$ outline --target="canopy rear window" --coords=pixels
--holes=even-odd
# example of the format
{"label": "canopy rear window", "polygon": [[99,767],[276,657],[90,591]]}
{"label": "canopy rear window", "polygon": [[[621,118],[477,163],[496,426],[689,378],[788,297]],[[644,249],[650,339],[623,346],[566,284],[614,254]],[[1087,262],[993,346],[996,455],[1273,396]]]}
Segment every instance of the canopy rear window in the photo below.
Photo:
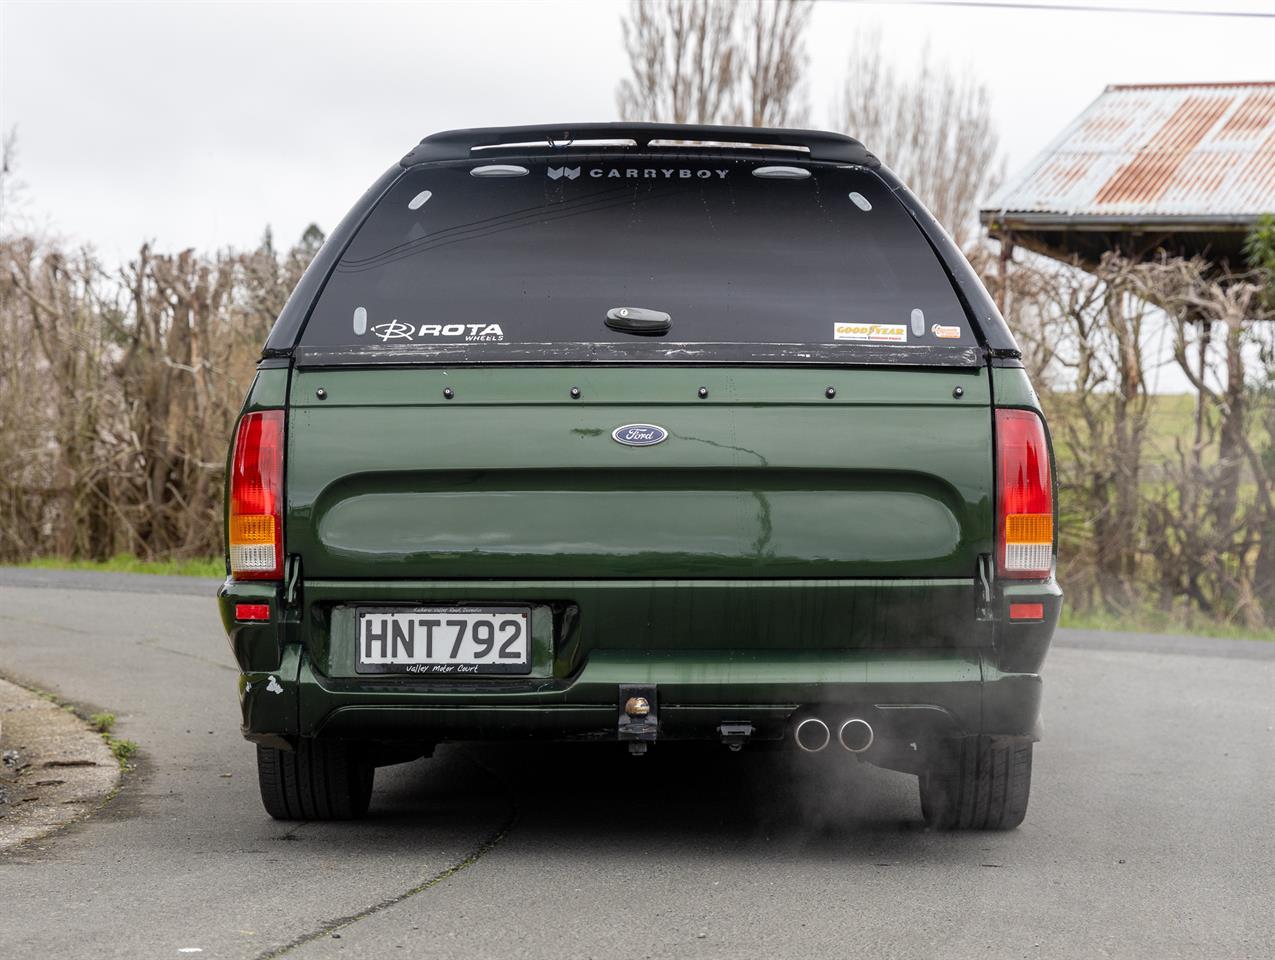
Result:
{"label": "canopy rear window", "polygon": [[[407,354],[423,359],[494,361],[515,355],[549,360],[682,358],[749,360],[815,353],[825,358],[883,350],[904,363],[909,348],[972,347],[977,341],[948,276],[920,230],[880,178],[861,168],[811,165],[790,176],[757,176],[758,161],[685,156],[653,159],[500,160],[505,175],[474,175],[475,163],[442,164],[412,169],[387,192],[350,244],[325,286],[300,339],[302,348],[346,348],[369,360]],[[652,337],[607,326],[607,315],[617,311],[668,316],[668,332]]]}

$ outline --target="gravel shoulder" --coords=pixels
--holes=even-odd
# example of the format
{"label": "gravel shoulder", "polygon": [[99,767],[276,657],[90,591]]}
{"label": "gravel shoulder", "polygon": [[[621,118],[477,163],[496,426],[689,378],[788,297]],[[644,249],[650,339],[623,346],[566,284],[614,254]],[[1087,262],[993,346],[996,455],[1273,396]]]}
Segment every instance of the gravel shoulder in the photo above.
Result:
{"label": "gravel shoulder", "polygon": [[0,679],[0,753],[4,757],[0,770],[0,852],[34,840],[95,812],[118,787],[121,775],[120,766],[100,735],[73,713],[54,702],[6,680]]}

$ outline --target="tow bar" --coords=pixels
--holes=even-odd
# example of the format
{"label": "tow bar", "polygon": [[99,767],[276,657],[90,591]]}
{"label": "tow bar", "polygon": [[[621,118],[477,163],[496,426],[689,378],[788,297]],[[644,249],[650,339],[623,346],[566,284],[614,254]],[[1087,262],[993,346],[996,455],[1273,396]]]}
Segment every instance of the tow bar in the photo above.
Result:
{"label": "tow bar", "polygon": [[656,741],[658,733],[658,707],[657,690],[654,685],[638,685],[620,684],[618,702],[619,709],[617,734],[620,741],[628,743],[631,755],[642,755],[646,753],[648,743]]}

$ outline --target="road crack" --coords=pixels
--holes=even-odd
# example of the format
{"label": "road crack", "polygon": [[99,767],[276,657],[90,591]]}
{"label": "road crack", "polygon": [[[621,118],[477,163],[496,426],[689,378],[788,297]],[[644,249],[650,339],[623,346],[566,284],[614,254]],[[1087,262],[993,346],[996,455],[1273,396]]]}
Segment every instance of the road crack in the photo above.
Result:
{"label": "road crack", "polygon": [[[328,921],[315,930],[302,935],[283,945],[257,955],[256,960],[270,960],[287,955],[298,948],[349,927],[356,923],[386,910],[436,886],[465,870],[477,862],[502,842],[512,829],[517,818],[517,808],[510,790],[509,812],[499,826],[476,847],[459,860],[446,867],[414,886],[396,895],[385,898],[357,913]],[[485,765],[470,757],[471,761],[488,773],[493,773]]]}
{"label": "road crack", "polygon": [[239,672],[237,667],[213,660],[197,654],[165,646],[158,638],[146,638],[134,641],[136,645],[166,653],[191,659],[227,671],[235,673]]}

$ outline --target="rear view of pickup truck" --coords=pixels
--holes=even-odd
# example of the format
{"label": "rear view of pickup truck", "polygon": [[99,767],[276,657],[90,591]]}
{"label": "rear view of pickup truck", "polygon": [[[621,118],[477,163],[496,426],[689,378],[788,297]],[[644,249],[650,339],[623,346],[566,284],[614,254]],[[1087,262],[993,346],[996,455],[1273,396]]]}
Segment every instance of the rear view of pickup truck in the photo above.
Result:
{"label": "rear view of pickup truck", "polygon": [[827,751],[917,775],[925,819],[936,828],[1013,829],[1026,813],[1041,694],[1040,669],[1059,614],[1052,459],[1048,433],[1012,337],[971,268],[931,216],[873,155],[849,137],[809,131],[598,123],[576,127],[463,130],[430,136],[379,179],[332,234],[278,318],[235,431],[227,479],[227,578],[218,599],[239,669],[244,735],[256,744],[263,805],[277,819],[346,819],[367,813],[376,766],[426,756],[443,741],[606,740],[639,755],[676,740],[716,741],[733,750]]}

